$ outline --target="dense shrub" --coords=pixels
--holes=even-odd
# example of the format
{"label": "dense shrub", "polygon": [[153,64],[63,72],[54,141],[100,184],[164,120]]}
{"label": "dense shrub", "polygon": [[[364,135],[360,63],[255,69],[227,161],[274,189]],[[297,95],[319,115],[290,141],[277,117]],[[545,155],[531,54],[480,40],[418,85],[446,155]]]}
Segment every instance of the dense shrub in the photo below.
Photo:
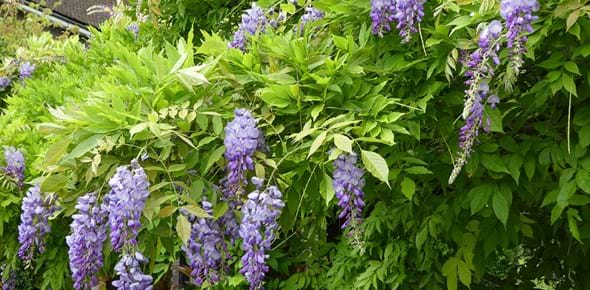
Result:
{"label": "dense shrub", "polygon": [[[104,246],[104,265],[98,275],[101,284],[128,279],[123,270],[140,269],[152,278],[156,287],[171,288],[170,281],[178,270],[198,284],[223,289],[263,285],[270,289],[380,289],[533,288],[545,283],[560,289],[587,289],[585,252],[589,237],[588,216],[590,123],[588,57],[590,53],[588,7],[576,2],[543,1],[538,8],[530,6],[532,31],[525,26],[521,35],[507,34],[515,11],[524,11],[533,1],[427,1],[422,18],[419,5],[401,16],[378,5],[387,1],[313,1],[313,9],[301,3],[259,3],[246,11],[239,24],[220,32],[202,31],[197,42],[190,33],[173,45],[150,40],[155,29],[140,25],[139,38],[126,28],[129,23],[107,24],[89,40],[88,51],[74,44],[65,47],[65,63],[52,64],[47,73],[29,80],[10,99],[0,124],[13,129],[1,134],[4,143],[20,147],[26,152],[28,184],[39,182],[42,193],[57,193],[61,209],[52,220],[45,253],[37,256],[30,271],[38,273],[35,284],[42,288],[67,289],[71,285],[66,242],[78,198],[92,192],[108,205],[111,239]],[[16,266],[18,204],[23,194],[11,186],[3,190],[3,252],[9,270]],[[132,200],[126,219],[133,220],[123,231],[139,232],[118,245],[119,218],[115,200]],[[178,31],[189,31],[192,22],[178,22]],[[241,45],[227,46],[238,38]],[[455,167],[456,179],[448,180]]]}

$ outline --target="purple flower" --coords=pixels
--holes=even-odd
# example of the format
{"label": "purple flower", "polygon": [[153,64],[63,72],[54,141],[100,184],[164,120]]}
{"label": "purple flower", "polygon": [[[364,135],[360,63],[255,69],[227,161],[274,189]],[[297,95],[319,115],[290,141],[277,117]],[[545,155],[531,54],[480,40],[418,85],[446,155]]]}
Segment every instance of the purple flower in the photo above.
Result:
{"label": "purple flower", "polygon": [[391,32],[391,27],[390,23],[394,21],[396,8],[395,4],[395,0],[371,0],[371,11],[370,15],[372,20],[372,30],[373,34],[382,37],[384,33]]}
{"label": "purple flower", "polygon": [[9,272],[8,278],[4,279],[4,274],[5,266],[2,270],[2,290],[15,290],[16,288],[16,272],[13,270]]}
{"label": "purple flower", "polygon": [[301,18],[301,24],[302,26],[309,22],[317,21],[322,19],[324,17],[324,13],[322,11],[315,8],[311,6],[306,6],[305,9],[304,13]]}
{"label": "purple flower", "polygon": [[30,77],[34,71],[36,67],[35,64],[31,64],[30,62],[24,62],[20,64],[19,71],[19,77],[22,82],[25,79]]}
{"label": "purple flower", "polygon": [[496,109],[497,105],[500,101],[499,97],[496,95],[492,95],[487,98],[488,105],[489,104],[492,109]]}
{"label": "purple flower", "polygon": [[11,79],[8,77],[0,77],[0,90],[2,90],[8,87],[11,83]]}
{"label": "purple flower", "polygon": [[141,269],[140,264],[148,261],[140,252],[132,252],[130,253],[124,253],[120,261],[116,264],[115,269],[119,278],[119,279],[112,282],[112,285],[119,290],[153,290],[152,284],[153,278],[149,275],[144,274]]}
{"label": "purple flower", "polygon": [[21,221],[18,227],[19,234],[18,238],[20,245],[18,253],[19,258],[28,266],[32,260],[35,252],[36,247],[39,253],[43,253],[45,249],[44,236],[52,230],[47,219],[58,209],[54,204],[54,196],[49,196],[43,200],[38,184],[28,190],[22,202],[22,211],[20,219]]}
{"label": "purple flower", "polygon": [[143,168],[138,164],[137,160],[131,160],[131,170],[126,166],[122,166],[118,168],[115,174],[108,182],[112,189],[105,198],[105,202],[108,213],[108,217],[110,228],[110,233],[111,243],[115,251],[119,251],[125,246],[136,246],[138,233],[141,226],[140,220],[146,200],[149,195],[149,182]]}
{"label": "purple flower", "polygon": [[259,147],[259,143],[261,133],[257,126],[257,122],[253,117],[250,111],[243,109],[236,109],[234,119],[225,126],[225,135],[224,143],[226,150],[224,155],[227,161],[227,176],[224,181],[225,196],[238,194],[240,193],[242,184],[246,184],[246,171],[254,169],[254,155]]}
{"label": "purple flower", "polygon": [[259,180],[252,180],[257,187],[257,189],[248,195],[248,199],[242,207],[242,213],[243,215],[239,233],[243,241],[242,246],[244,253],[241,259],[242,263],[242,268],[240,271],[249,283],[251,290],[264,288],[262,286],[265,274],[270,269],[266,263],[268,256],[267,252],[271,249],[271,245],[275,237],[275,233],[278,228],[277,220],[284,205],[283,201],[281,200],[282,194],[276,186],[271,186],[263,191],[259,191],[262,184]]}
{"label": "purple flower", "polygon": [[69,247],[70,268],[72,272],[72,276],[74,283],[73,287],[78,290],[85,289],[90,289],[98,285],[98,278],[97,274],[103,266],[103,244],[107,237],[106,230],[106,209],[99,204],[96,193],[92,192],[80,197],[76,206],[78,213],[72,216],[73,221],[71,225],[72,233],[66,237],[66,242]]}
{"label": "purple flower", "polygon": [[476,140],[482,123],[483,113],[483,103],[489,92],[489,87],[488,83],[494,74],[494,67],[500,63],[498,53],[500,46],[499,41],[502,31],[502,24],[498,21],[494,20],[481,30],[478,41],[479,48],[471,54],[470,58],[467,64],[468,69],[465,75],[469,78],[465,83],[469,86],[465,93],[465,97],[464,108],[462,116],[465,121],[465,125],[461,128],[459,142],[460,155],[455,162],[453,170],[449,178],[449,184],[453,183],[464,165],[467,162]]}
{"label": "purple flower", "polygon": [[421,22],[424,14],[423,0],[396,0],[396,8],[394,18],[397,23],[396,28],[400,31],[400,35],[403,39],[402,42],[408,42],[411,38],[412,34],[418,32],[417,24]]}
{"label": "purple flower", "polygon": [[127,30],[133,33],[136,39],[138,37],[139,33],[139,26],[137,22],[133,22],[127,26]]}
{"label": "purple flower", "polygon": [[9,177],[13,179],[19,188],[22,188],[24,184],[24,178],[25,162],[24,157],[21,151],[13,147],[8,146],[4,146],[4,154],[6,165],[3,169],[4,173]]}
{"label": "purple flower", "polygon": [[522,54],[526,53],[526,48],[525,44],[527,40],[526,34],[533,32],[532,22],[539,18],[532,13],[539,10],[539,3],[535,0],[501,0],[500,14],[505,21],[505,25],[508,31],[507,34],[507,45],[510,50],[511,63],[516,74],[518,74],[523,63]]}
{"label": "purple flower", "polygon": [[401,37],[403,38],[402,42],[408,42],[411,38],[412,34],[418,32],[417,24],[421,22],[424,15],[424,8],[423,6],[424,0],[371,0],[371,8],[372,30],[373,34],[382,37],[384,33],[391,31],[391,23],[396,22],[396,29],[398,29]]}
{"label": "purple flower", "polygon": [[236,109],[234,119],[225,126],[225,138],[224,143],[226,148],[225,157],[227,161],[227,176],[222,181],[223,199],[229,202],[229,209],[221,219],[224,226],[226,235],[230,236],[233,242],[238,236],[239,227],[234,212],[241,204],[239,197],[243,191],[243,187],[247,184],[246,176],[247,170],[254,170],[254,156],[257,150],[264,149],[260,147],[265,147],[263,134],[257,126],[257,122],[253,117],[250,111],[243,109]]}
{"label": "purple flower", "polygon": [[264,32],[267,24],[267,19],[265,15],[263,10],[254,3],[252,3],[252,8],[246,10],[242,16],[242,21],[234,35],[232,42],[229,45],[229,47],[238,49],[245,50],[247,41],[247,35],[255,35],[259,32]]}
{"label": "purple flower", "polygon": [[[183,247],[188,259],[191,269],[191,276],[197,286],[201,286],[207,280],[211,286],[219,281],[223,271],[221,266],[223,255],[225,251],[225,243],[223,239],[223,234],[217,221],[210,219],[194,217],[189,212],[183,212],[189,219],[192,223],[191,235],[186,246]],[[205,199],[202,200],[202,207],[208,214],[213,215],[212,204]]]}
{"label": "purple flower", "polygon": [[335,194],[338,199],[338,205],[341,209],[339,216],[339,218],[345,220],[341,227],[343,229],[350,226],[354,229],[361,223],[362,213],[364,202],[363,200],[364,196],[363,189],[365,182],[363,177],[364,171],[357,166],[358,158],[357,154],[342,154],[334,161],[333,184]]}

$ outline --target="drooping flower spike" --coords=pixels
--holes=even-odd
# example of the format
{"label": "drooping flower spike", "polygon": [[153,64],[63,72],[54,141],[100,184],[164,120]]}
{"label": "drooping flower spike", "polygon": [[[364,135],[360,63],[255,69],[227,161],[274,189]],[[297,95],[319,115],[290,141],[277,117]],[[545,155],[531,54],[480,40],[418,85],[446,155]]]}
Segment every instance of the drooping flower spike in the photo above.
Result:
{"label": "drooping flower spike", "polygon": [[371,0],[371,11],[370,15],[372,20],[372,30],[373,34],[382,37],[386,33],[391,31],[391,23],[395,23],[395,26],[402,38],[402,42],[409,42],[411,39],[413,34],[418,32],[418,24],[422,21],[424,14],[424,0]]}
{"label": "drooping flower spike", "polygon": [[223,199],[229,202],[229,209],[222,218],[222,222],[225,228],[225,234],[231,237],[232,243],[238,236],[239,225],[234,213],[241,203],[239,197],[244,192],[244,187],[247,183],[247,172],[254,170],[254,156],[257,151],[265,150],[264,135],[257,126],[257,122],[249,111],[245,109],[236,109],[234,119],[226,125],[224,142],[226,149],[224,156],[227,161],[226,172],[226,177],[221,180],[222,185]]}
{"label": "drooping flower spike", "polygon": [[125,246],[136,246],[138,233],[141,226],[140,220],[146,200],[149,195],[149,184],[146,173],[138,163],[136,159],[131,162],[131,170],[126,166],[119,167],[114,175],[108,182],[112,189],[105,198],[105,202],[108,213],[108,217],[110,229],[110,237],[112,246],[115,251],[119,251]]}
{"label": "drooping flower spike", "polygon": [[13,180],[14,180],[18,187],[22,189],[24,182],[24,178],[25,162],[24,157],[21,151],[13,147],[5,146],[4,149],[4,154],[6,165],[3,169],[4,173]]}
{"label": "drooping flower spike", "polygon": [[465,82],[469,87],[465,92],[464,108],[462,116],[465,121],[465,125],[461,129],[459,139],[459,144],[460,154],[455,162],[453,170],[449,178],[449,184],[453,183],[468,159],[479,134],[479,130],[482,125],[483,115],[483,105],[489,93],[489,87],[488,83],[494,74],[494,69],[500,62],[498,55],[500,47],[500,39],[502,31],[502,24],[495,19],[481,30],[478,41],[479,48],[471,54],[470,58],[467,64],[468,68],[465,74],[469,79]]}
{"label": "drooping flower spike", "polygon": [[243,267],[240,271],[249,283],[251,290],[258,289],[263,289],[263,283],[265,275],[268,272],[269,268],[266,262],[271,245],[276,236],[278,225],[277,221],[283,207],[282,194],[276,186],[271,186],[262,192],[262,186],[263,180],[254,177],[251,182],[258,188],[248,195],[248,199],[242,207],[242,213],[243,215],[239,233],[243,241],[242,246],[244,253],[241,259]]}
{"label": "drooping flower spike", "polygon": [[20,64],[19,69],[19,77],[21,81],[22,81],[27,78],[31,77],[36,68],[36,65],[29,62],[24,62]]}
{"label": "drooping flower spike", "polygon": [[[219,282],[224,271],[222,264],[225,253],[225,242],[218,221],[211,219],[196,217],[183,209],[181,213],[186,216],[192,224],[190,237],[186,246],[183,246],[183,251],[186,253],[191,270],[191,278],[197,286],[201,286],[206,280],[211,286]],[[202,207],[209,215],[213,214],[212,204],[203,198]]]}
{"label": "drooping flower spike", "polygon": [[364,196],[363,189],[365,182],[363,177],[364,171],[357,166],[358,158],[357,154],[342,154],[334,161],[333,184],[335,194],[338,199],[338,206],[342,209],[338,217],[344,221],[341,226],[342,230],[348,227],[355,228],[361,223],[362,213],[364,206]]}
{"label": "drooping flower spike", "polygon": [[532,33],[533,31],[532,22],[539,18],[532,14],[539,10],[539,3],[535,0],[502,0],[500,5],[500,14],[505,21],[505,25],[507,30],[507,46],[510,51],[511,66],[517,76],[518,75],[523,64],[522,56],[527,50],[525,44],[527,40],[527,34]]}
{"label": "drooping flower spike", "polygon": [[78,290],[86,289],[90,289],[98,285],[98,273],[103,265],[103,244],[107,237],[106,228],[106,221],[107,213],[105,208],[99,204],[96,193],[92,192],[80,197],[76,206],[78,213],[72,216],[73,221],[71,225],[72,233],[66,237],[66,242],[69,247],[69,251],[70,267],[74,283],[73,287]]}
{"label": "drooping flower spike", "polygon": [[22,212],[20,218],[21,221],[18,227],[18,238],[20,246],[18,253],[18,257],[22,260],[26,267],[29,267],[35,253],[35,249],[42,254],[45,250],[44,236],[52,230],[49,224],[49,218],[58,208],[55,204],[55,196],[51,195],[43,198],[39,186],[37,185],[30,188],[23,199],[22,204]]}
{"label": "drooping flower spike", "polygon": [[115,267],[119,279],[111,283],[120,290],[144,289],[151,290],[152,277],[142,273],[140,265],[148,261],[141,253],[137,247],[137,238],[141,224],[140,220],[146,200],[149,195],[149,182],[146,173],[136,160],[131,160],[130,170],[128,166],[122,166],[118,168],[115,174],[109,181],[111,188],[110,193],[106,196],[104,201],[107,210],[110,229],[111,244],[114,250],[122,254],[121,259]]}
{"label": "drooping flower spike", "polygon": [[260,32],[264,32],[266,28],[267,22],[267,18],[264,12],[256,3],[252,3],[252,7],[244,12],[242,16],[242,20],[236,32],[234,33],[233,40],[230,42],[229,47],[244,50],[246,49],[247,39],[248,35],[255,35]]}

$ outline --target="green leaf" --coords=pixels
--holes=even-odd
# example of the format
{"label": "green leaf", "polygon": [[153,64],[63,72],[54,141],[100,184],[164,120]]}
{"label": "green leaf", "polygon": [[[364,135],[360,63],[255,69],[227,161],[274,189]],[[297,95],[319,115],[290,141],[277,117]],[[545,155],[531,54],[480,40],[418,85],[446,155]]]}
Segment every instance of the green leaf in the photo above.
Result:
{"label": "green leaf", "polygon": [[54,174],[56,175],[51,175],[46,177],[41,184],[40,187],[41,192],[48,193],[57,192],[61,190],[67,185],[68,179],[67,177],[60,174]]}
{"label": "green leaf", "polygon": [[43,162],[43,168],[47,168],[49,166],[56,165],[65,154],[69,145],[72,139],[68,138],[64,138],[51,145],[47,151]]}
{"label": "green leaf", "polygon": [[205,167],[203,171],[203,173],[206,173],[211,167],[211,166],[219,160],[220,160],[224,153],[226,148],[224,147],[226,146],[221,146],[216,149],[210,154]]}
{"label": "green leaf", "polygon": [[72,159],[77,158],[85,154],[96,147],[98,144],[98,140],[102,138],[104,136],[102,135],[92,135],[92,136],[79,143],[64,159]]}
{"label": "green leaf", "polygon": [[205,210],[198,206],[196,205],[191,204],[187,205],[183,205],[185,206],[181,207],[193,215],[197,217],[204,218],[211,218],[211,217]]}
{"label": "green leaf", "polygon": [[503,224],[505,228],[509,214],[509,207],[508,202],[504,196],[499,192],[494,192],[493,199],[493,209],[496,216],[502,223]]}
{"label": "green leaf", "polygon": [[581,75],[578,68],[577,64],[573,62],[569,61],[564,64],[564,68],[568,71],[575,74],[580,75]]}
{"label": "green leaf", "polygon": [[580,238],[580,234],[576,220],[581,221],[583,221],[582,220],[579,215],[577,210],[572,208],[569,208],[567,212],[568,220],[568,224],[570,231],[572,235],[578,242],[582,243],[582,242]]}
{"label": "green leaf", "polygon": [[143,131],[148,127],[148,123],[144,122],[145,123],[140,123],[134,126],[129,130],[131,137],[136,134]]}
{"label": "green leaf", "polygon": [[481,162],[485,168],[489,170],[494,172],[505,173],[509,173],[509,172],[506,166],[503,161],[498,155],[486,154],[481,154]]}
{"label": "green leaf", "polygon": [[184,170],[186,168],[186,164],[174,164],[168,167],[168,172],[174,172]]}
{"label": "green leaf", "polygon": [[580,129],[578,135],[579,133],[579,142],[582,147],[588,147],[586,146],[590,145],[590,124],[588,124]]}
{"label": "green leaf", "polygon": [[369,172],[375,177],[384,182],[389,186],[389,180],[388,182],[389,173],[389,169],[385,160],[382,156],[377,153],[369,151],[363,150],[361,151],[362,159],[363,163]]}
{"label": "green leaf", "polygon": [[428,227],[424,226],[416,236],[416,247],[419,251],[426,240],[428,235]]}
{"label": "green leaf", "polygon": [[471,200],[470,206],[472,215],[480,211],[486,204],[491,196],[493,192],[493,185],[485,183],[487,184],[480,185],[475,187],[470,191],[468,195],[470,196]]}
{"label": "green leaf", "polygon": [[414,182],[412,179],[405,177],[404,178],[401,183],[401,190],[404,196],[409,199],[410,201],[415,193],[415,191],[416,187]]}
{"label": "green leaf", "polygon": [[458,260],[457,265],[458,274],[460,282],[463,284],[468,287],[470,286],[471,282],[471,272],[468,267],[466,263],[462,260]]}
{"label": "green leaf", "polygon": [[524,164],[525,172],[530,182],[532,179],[532,178],[534,175],[536,167],[536,161],[534,157],[535,156],[530,155],[532,156],[527,157]]}
{"label": "green leaf", "polygon": [[577,172],[576,177],[576,182],[579,188],[585,192],[590,194],[590,176],[589,172],[583,169],[579,169]]}
{"label": "green leaf", "polygon": [[443,264],[442,271],[443,276],[447,277],[447,290],[456,290],[458,285],[457,284],[457,264],[458,259],[453,257],[452,257]]}
{"label": "green leaf", "polygon": [[307,157],[308,158],[315,153],[324,142],[326,138],[327,134],[327,131],[323,131],[318,135],[312,143],[310,147],[310,150]]}
{"label": "green leaf", "polygon": [[518,154],[512,154],[508,159],[508,169],[510,174],[518,185],[519,182],[520,174],[520,169],[523,165],[523,161],[522,157]]}
{"label": "green leaf", "polygon": [[569,92],[575,96],[577,96],[577,91],[575,83],[571,75],[564,73],[562,75],[562,84],[565,89]]}
{"label": "green leaf", "polygon": [[345,152],[352,154],[353,153],[352,148],[352,142],[349,138],[344,135],[338,134],[334,134],[334,142],[335,146]]}
{"label": "green leaf", "polygon": [[432,172],[425,167],[423,166],[412,166],[414,167],[405,168],[404,171],[410,174],[419,175],[428,174],[432,174]]}
{"label": "green leaf", "polygon": [[185,245],[187,245],[191,232],[191,227],[190,223],[184,215],[178,215],[177,219],[176,228],[177,233],[180,238],[184,244]]}
{"label": "green leaf", "polygon": [[220,218],[222,216],[226,213],[229,208],[229,204],[226,202],[219,202],[214,206],[213,211],[213,217],[216,219]]}
{"label": "green leaf", "polygon": [[326,206],[328,206],[330,202],[333,198],[335,196],[335,192],[333,186],[333,181],[331,177],[329,175],[324,172],[322,182],[321,180],[320,188],[320,192],[326,203]]}

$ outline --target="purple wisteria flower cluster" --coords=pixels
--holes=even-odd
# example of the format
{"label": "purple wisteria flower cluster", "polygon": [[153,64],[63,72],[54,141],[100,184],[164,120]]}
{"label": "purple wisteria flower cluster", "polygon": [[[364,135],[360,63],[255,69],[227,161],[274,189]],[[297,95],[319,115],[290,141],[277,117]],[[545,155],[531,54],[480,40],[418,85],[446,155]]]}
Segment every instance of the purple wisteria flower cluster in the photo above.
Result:
{"label": "purple wisteria flower cluster", "polygon": [[19,67],[19,79],[22,81],[27,78],[31,77],[36,68],[36,65],[29,62],[22,62]]}
{"label": "purple wisteria flower cluster", "polygon": [[120,279],[111,282],[113,286],[120,290],[153,290],[152,282],[153,278],[149,275],[144,274],[141,269],[141,264],[147,262],[147,260],[140,252],[136,251],[137,252],[125,252],[120,260],[115,266],[115,270]]}
{"label": "purple wisteria flower cluster", "polygon": [[[186,211],[181,212],[187,217],[192,224],[190,237],[186,246],[183,247],[188,259],[191,270],[191,277],[196,285],[200,286],[207,281],[211,286],[219,281],[224,270],[222,264],[225,252],[225,242],[223,238],[223,234],[217,221],[211,219],[195,217]],[[202,207],[209,215],[213,214],[212,204],[203,198]]]}
{"label": "purple wisteria flower cluster", "polygon": [[10,85],[12,81],[10,77],[8,77],[2,76],[4,77],[0,77],[0,90],[2,90],[6,89]]}
{"label": "purple wisteria flower cluster", "polygon": [[276,186],[270,186],[266,190],[261,191],[263,180],[254,177],[251,182],[258,188],[248,195],[248,199],[242,207],[242,219],[239,233],[243,241],[242,246],[244,253],[241,259],[243,267],[240,271],[249,283],[251,290],[258,289],[263,289],[262,285],[265,275],[269,268],[266,264],[266,260],[268,256],[267,252],[271,249],[271,244],[275,237],[275,233],[278,228],[277,220],[285,203],[281,200],[282,194]]}
{"label": "purple wisteria flower cluster", "polygon": [[320,20],[324,18],[324,13],[320,10],[317,9],[310,5],[306,7],[305,6],[304,13],[300,20],[300,27],[302,30],[307,23],[316,21]]}
{"label": "purple wisteria flower cluster", "polygon": [[21,151],[13,147],[5,146],[4,149],[4,154],[6,165],[3,169],[4,173],[13,180],[14,180],[18,187],[22,189],[24,182],[24,178],[25,162],[24,157]]}
{"label": "purple wisteria flower cluster", "polygon": [[106,209],[99,204],[96,193],[92,192],[78,198],[76,208],[79,212],[72,216],[73,221],[71,224],[72,233],[66,237],[66,242],[69,247],[68,251],[72,276],[74,283],[73,287],[78,290],[86,289],[90,289],[98,285],[98,278],[97,274],[103,265],[103,244],[107,237],[106,228],[106,220],[107,216]]}
{"label": "purple wisteria flower cluster", "polygon": [[478,42],[479,48],[472,53],[467,64],[468,69],[465,75],[469,78],[465,83],[469,86],[465,93],[465,97],[464,110],[462,116],[465,121],[465,125],[461,128],[459,140],[459,146],[461,153],[455,162],[453,170],[449,178],[449,184],[453,183],[468,159],[479,134],[479,130],[482,125],[483,115],[484,111],[483,104],[489,93],[489,80],[494,76],[494,67],[500,63],[498,52],[500,48],[500,39],[502,32],[502,25],[499,21],[494,20],[482,29],[480,33]]}
{"label": "purple wisteria flower cluster", "polygon": [[224,142],[226,150],[224,155],[227,161],[226,172],[227,176],[221,180],[223,195],[223,199],[229,202],[229,209],[222,218],[222,222],[225,228],[225,233],[231,237],[233,242],[238,236],[239,226],[233,211],[238,208],[240,204],[239,198],[247,184],[247,172],[254,170],[254,156],[257,151],[265,147],[264,136],[262,132],[257,126],[257,122],[249,111],[245,109],[236,109],[234,119],[226,125]]}
{"label": "purple wisteria flower cluster", "polygon": [[38,185],[30,188],[23,199],[22,206],[22,212],[20,218],[21,221],[18,227],[18,238],[20,246],[18,253],[18,257],[23,261],[26,266],[30,266],[36,248],[39,253],[43,253],[45,250],[44,236],[51,231],[48,219],[57,209],[54,196],[50,195],[44,199]]}
{"label": "purple wisteria flower cluster", "polygon": [[127,30],[131,32],[132,32],[136,39],[138,37],[140,28],[139,29],[139,24],[137,22],[133,22],[127,26]]}
{"label": "purple wisteria flower cluster", "polygon": [[533,31],[532,22],[539,18],[532,14],[540,9],[537,0],[501,0],[500,15],[505,20],[505,24],[507,31],[507,46],[510,50],[511,65],[517,76],[523,64],[522,55],[527,52],[525,44],[527,40],[527,33],[532,33]]}
{"label": "purple wisteria flower cluster", "polygon": [[233,39],[229,45],[229,47],[244,50],[246,49],[247,39],[247,35],[255,35],[260,32],[264,32],[268,23],[267,18],[264,12],[256,3],[252,3],[252,7],[246,10],[242,16],[242,20],[237,30],[234,34]]}
{"label": "purple wisteria flower cluster", "polygon": [[146,173],[136,160],[131,160],[131,170],[126,166],[122,166],[118,168],[115,174],[108,182],[112,189],[105,198],[105,202],[109,220],[111,245],[115,251],[122,253],[122,258],[115,268],[120,279],[113,282],[113,286],[120,290],[135,289],[151,289],[152,277],[141,272],[140,263],[144,263],[146,260],[137,248],[137,237],[141,224],[140,220],[146,200],[149,195],[149,182]]}
{"label": "purple wisteria flower cluster", "polygon": [[418,31],[417,25],[422,21],[424,14],[424,4],[425,0],[371,0],[371,11],[370,15],[372,20],[372,30],[373,34],[382,37],[386,33],[391,31],[391,23],[395,23],[396,29],[398,29],[403,42],[410,42],[412,35]]}
{"label": "purple wisteria flower cluster", "polygon": [[6,270],[5,267],[3,267],[2,272],[2,290],[15,290],[16,288],[16,271],[14,270],[10,271],[7,278],[4,278],[4,271]]}
{"label": "purple wisteria flower cluster", "polygon": [[349,227],[355,230],[360,225],[362,217],[362,211],[364,207],[364,196],[363,189],[365,182],[363,177],[364,171],[357,166],[358,158],[357,154],[342,154],[334,161],[333,184],[335,194],[338,199],[338,206],[342,209],[338,217],[344,221],[341,226],[342,229]]}
{"label": "purple wisteria flower cluster", "polygon": [[136,246],[138,233],[141,226],[140,219],[146,200],[149,195],[149,182],[143,168],[138,164],[136,160],[131,161],[131,170],[126,166],[120,166],[109,182],[111,190],[105,198],[105,201],[108,212],[108,217],[110,228],[110,237],[112,246],[115,251],[119,251],[125,246]]}

